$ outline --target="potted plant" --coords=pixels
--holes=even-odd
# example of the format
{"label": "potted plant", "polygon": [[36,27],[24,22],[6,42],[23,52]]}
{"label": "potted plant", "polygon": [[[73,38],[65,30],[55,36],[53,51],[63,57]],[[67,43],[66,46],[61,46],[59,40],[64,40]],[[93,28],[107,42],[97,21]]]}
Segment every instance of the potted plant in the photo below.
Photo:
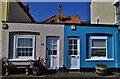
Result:
{"label": "potted plant", "polygon": [[43,61],[44,60],[39,57],[39,59],[34,61],[32,71],[33,71],[33,75],[40,75],[45,74],[43,73],[47,70],[46,69]]}
{"label": "potted plant", "polygon": [[96,67],[96,73],[100,75],[107,75],[108,73],[107,74],[108,69],[107,65],[101,64],[97,64]]}

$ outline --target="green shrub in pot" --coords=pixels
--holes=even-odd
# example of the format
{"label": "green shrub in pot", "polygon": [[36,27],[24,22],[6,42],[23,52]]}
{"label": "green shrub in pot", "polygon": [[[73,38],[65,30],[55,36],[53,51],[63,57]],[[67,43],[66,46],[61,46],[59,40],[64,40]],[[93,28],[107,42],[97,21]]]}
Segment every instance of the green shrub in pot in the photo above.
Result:
{"label": "green shrub in pot", "polygon": [[108,71],[107,73],[108,69],[107,65],[103,64],[97,64],[95,70],[96,68],[96,73],[100,75],[104,75],[103,76],[108,74]]}

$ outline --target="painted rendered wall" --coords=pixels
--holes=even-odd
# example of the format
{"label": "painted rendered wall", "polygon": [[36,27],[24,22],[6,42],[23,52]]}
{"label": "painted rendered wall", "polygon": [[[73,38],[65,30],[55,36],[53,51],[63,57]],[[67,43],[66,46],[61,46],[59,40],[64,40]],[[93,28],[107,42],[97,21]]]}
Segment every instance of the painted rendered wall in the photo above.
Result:
{"label": "painted rendered wall", "polygon": [[[116,27],[100,26],[84,26],[80,25],[82,26],[77,26],[77,27],[76,31],[71,30],[71,25],[66,25],[64,28],[64,64],[66,68],[67,66],[67,52],[68,54],[67,49],[67,37],[70,36],[75,36],[79,37],[80,41],[80,49],[79,47],[80,51],[80,68],[94,68],[96,64],[100,64],[102,63],[108,65],[108,67],[114,68],[119,67],[120,69],[120,57],[117,56],[120,56],[120,53],[118,51],[118,42],[119,44],[118,37],[118,28]],[[94,35],[92,36],[96,35],[94,34],[102,36],[104,35],[111,36],[108,39],[108,58],[112,59],[113,57],[114,59],[115,60],[107,61],[109,60],[103,61],[86,61],[88,60],[85,60],[89,58],[88,54],[90,54],[89,49],[90,51],[89,44],[89,35]]]}
{"label": "painted rendered wall", "polygon": [[114,24],[115,22],[115,9],[113,4],[113,0],[108,0],[110,1],[106,2],[102,1],[104,2],[100,1],[100,2],[96,0],[92,0],[91,3],[91,7],[90,5],[91,9],[91,22],[92,24],[96,24],[97,22],[96,23],[96,18],[99,16],[100,21],[99,24]]}
{"label": "painted rendered wall", "polygon": [[7,2],[3,2],[1,3],[2,5],[2,20],[5,21],[7,20],[7,7],[8,3]]}
{"label": "painted rendered wall", "polygon": [[119,56],[120,50],[120,30],[119,32],[119,36],[118,40],[119,38],[118,47],[118,60],[119,64],[118,62],[117,65],[120,69],[120,55]]}
{"label": "painted rendered wall", "polygon": [[4,1],[0,1],[0,60],[2,57],[2,21],[6,21],[7,19],[7,13],[8,9],[7,11],[8,7],[6,6],[10,3],[5,2],[8,0],[2,0]]}
{"label": "painted rendered wall", "polygon": [[0,59],[2,56],[2,37],[1,39],[2,33],[2,2],[0,2]]}
{"label": "painted rendered wall", "polygon": [[10,22],[32,22],[30,18],[28,16],[18,4],[17,2],[10,2],[10,15],[9,13],[10,16],[8,18]]}
{"label": "painted rendered wall", "polygon": [[[64,33],[64,29],[63,25],[55,24],[41,24],[25,23],[8,23],[9,28],[7,29],[3,29],[2,32],[3,30],[2,36],[3,34],[2,38],[3,40],[2,44],[3,48],[4,48],[2,52],[4,54],[2,55],[10,58],[13,56],[11,56],[13,52],[13,36],[16,35],[22,34],[23,35],[28,34],[37,36],[36,37],[36,41],[35,50],[36,55],[35,55],[37,58],[40,57],[45,59],[46,57],[46,37],[49,36],[59,36],[60,42],[60,50],[59,48],[60,54],[59,54],[60,56],[59,61],[60,67],[63,67],[63,53],[64,35],[63,37]],[[45,45],[42,45],[43,44]]]}

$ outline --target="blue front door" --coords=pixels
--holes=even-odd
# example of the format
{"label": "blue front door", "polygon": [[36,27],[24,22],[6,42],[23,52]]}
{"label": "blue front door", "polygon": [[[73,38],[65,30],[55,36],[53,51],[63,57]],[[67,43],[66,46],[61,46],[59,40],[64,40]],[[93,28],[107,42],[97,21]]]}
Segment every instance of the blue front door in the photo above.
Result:
{"label": "blue front door", "polygon": [[47,57],[47,68],[50,69],[58,69],[59,67],[59,41],[58,37],[48,37],[47,40],[47,53],[46,51]]}

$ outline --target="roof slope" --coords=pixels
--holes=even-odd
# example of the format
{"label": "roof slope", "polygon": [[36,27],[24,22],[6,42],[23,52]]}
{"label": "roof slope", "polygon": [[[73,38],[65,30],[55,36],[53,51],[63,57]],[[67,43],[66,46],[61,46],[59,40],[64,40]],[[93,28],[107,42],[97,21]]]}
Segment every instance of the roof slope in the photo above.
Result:
{"label": "roof slope", "polygon": [[[23,5],[23,3],[21,2],[17,2],[16,0],[13,2],[9,2],[9,6],[8,4],[9,8],[8,12],[9,10],[8,15],[8,20],[6,21],[13,22],[36,22],[29,12],[29,6]],[[27,8],[28,8],[28,9],[27,10]]]}
{"label": "roof slope", "polygon": [[32,21],[32,22],[36,22],[35,21],[31,14],[26,10],[25,11],[25,7],[22,2],[17,2],[19,5],[28,16]]}
{"label": "roof slope", "polygon": [[[81,23],[79,19],[79,16],[77,15],[75,16],[64,16],[60,17],[63,19],[61,19],[61,23],[76,23],[80,24]],[[55,15],[43,21],[44,22],[51,23],[49,22],[56,23],[57,23],[57,16]]]}

